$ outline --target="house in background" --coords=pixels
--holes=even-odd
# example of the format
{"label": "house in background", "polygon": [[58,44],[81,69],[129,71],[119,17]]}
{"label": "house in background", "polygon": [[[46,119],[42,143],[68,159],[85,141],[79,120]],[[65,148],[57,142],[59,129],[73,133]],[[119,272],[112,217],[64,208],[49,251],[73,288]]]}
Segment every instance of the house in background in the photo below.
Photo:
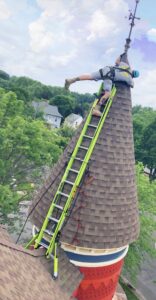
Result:
{"label": "house in background", "polygon": [[50,104],[46,101],[43,101],[39,102],[33,101],[32,104],[34,108],[36,113],[43,112],[43,116],[45,120],[51,127],[58,128],[60,127],[61,120],[63,117],[59,112],[57,106],[49,105]]}
{"label": "house in background", "polygon": [[77,128],[82,122],[83,120],[82,116],[72,113],[70,115],[65,118],[64,124],[65,124],[73,128]]}

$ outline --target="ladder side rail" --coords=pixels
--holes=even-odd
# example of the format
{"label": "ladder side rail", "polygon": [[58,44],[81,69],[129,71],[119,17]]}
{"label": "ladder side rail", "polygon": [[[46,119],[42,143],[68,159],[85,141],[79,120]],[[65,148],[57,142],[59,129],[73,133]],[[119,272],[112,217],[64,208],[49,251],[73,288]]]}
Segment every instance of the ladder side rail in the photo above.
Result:
{"label": "ladder side rail", "polygon": [[59,196],[57,192],[56,193],[54,197],[53,201],[49,209],[45,219],[43,223],[42,227],[38,235],[36,240],[35,241],[35,246],[33,247],[38,248],[40,242],[43,236],[44,232],[45,228],[46,229],[49,222],[49,218],[53,212],[54,208],[55,208],[54,203],[54,202],[58,196]]}
{"label": "ladder side rail", "polygon": [[[68,199],[66,203],[58,224],[57,224],[54,235],[53,236],[50,242],[49,246],[47,250],[47,255],[51,255],[50,254],[53,250],[55,239],[62,226],[64,221],[66,217],[67,210],[68,210],[72,201],[74,197],[78,187],[81,181],[83,175],[87,166],[87,164],[92,153],[99,135],[106,118],[110,108],[112,104],[112,102],[116,92],[116,90],[115,86],[114,86],[108,102],[107,103],[105,109],[103,113],[103,118],[101,118],[101,121],[97,127],[95,135],[85,156],[84,161],[82,164],[80,169],[78,175],[75,180],[75,183],[72,189]],[[74,196],[73,194],[74,192]]]}
{"label": "ladder side rail", "polygon": [[[91,142],[91,144],[88,150],[88,152],[90,152],[90,156],[91,155],[98,138],[102,128],[107,116],[113,101],[113,99],[116,93],[116,88],[114,85],[110,96],[108,101],[107,102],[104,110],[103,115],[99,123],[97,128],[96,129],[95,133],[94,138]],[[86,154],[87,156],[88,154],[88,153]]]}
{"label": "ladder side rail", "polygon": [[[83,139],[83,135],[84,135],[87,129],[87,127],[90,121],[92,113],[92,107],[90,111],[90,112],[87,117],[86,121],[82,130],[79,138],[75,148],[69,161],[67,167],[59,185],[55,195],[52,201],[52,203],[50,207],[46,217],[43,223],[42,227],[36,240],[35,247],[36,248],[38,247],[39,243],[41,240],[45,230],[49,222],[49,217],[52,214],[55,207],[55,206],[52,204],[57,203],[58,196],[59,194],[57,193],[61,190],[63,182],[65,181],[68,175],[69,171],[69,170],[72,166],[74,159],[78,151]],[[98,100],[95,100],[93,106],[94,108]],[[74,185],[71,191],[71,193],[73,193],[75,184],[74,182]]]}
{"label": "ladder side rail", "polygon": [[96,130],[94,134],[94,138],[93,138],[86,154],[84,158],[84,162],[82,164],[80,168],[79,173],[75,181],[75,182],[78,187],[80,183],[85,170],[89,160],[94,148],[100,133],[103,125],[107,116],[108,113],[113,101],[113,99],[116,93],[116,89],[114,85],[109,99],[109,100],[106,104],[106,106],[100,121]]}
{"label": "ladder side rail", "polygon": [[30,249],[29,248],[35,241],[39,234],[40,233],[38,233],[34,235],[30,241],[26,244],[24,248],[26,249]]}

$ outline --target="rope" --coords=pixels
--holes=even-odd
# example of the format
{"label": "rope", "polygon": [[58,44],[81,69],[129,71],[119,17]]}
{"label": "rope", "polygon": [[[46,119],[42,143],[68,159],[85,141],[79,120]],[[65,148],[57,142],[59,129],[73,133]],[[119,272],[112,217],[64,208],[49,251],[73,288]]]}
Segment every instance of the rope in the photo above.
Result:
{"label": "rope", "polygon": [[25,220],[25,221],[20,232],[16,241],[16,245],[18,243],[23,232],[27,222],[29,218],[37,206],[44,196],[48,190],[53,184],[55,181],[59,176],[63,169],[65,169],[65,168],[67,164],[67,162],[65,162],[64,166],[63,166],[58,174],[54,179],[52,182],[41,196],[38,201],[37,201],[35,205],[29,213]]}
{"label": "rope", "polygon": [[7,245],[4,243],[0,242],[0,246],[1,245],[7,248],[20,252],[28,255],[34,257],[41,257],[45,256],[45,254],[39,255],[33,255],[33,254],[26,251],[27,250],[22,250],[12,246],[8,245]]}
{"label": "rope", "polygon": [[[87,197],[86,193],[85,192],[84,187],[82,190],[82,187],[81,187],[78,192],[77,199],[79,194],[81,194],[82,195],[81,202],[80,206],[75,209],[74,213],[77,213],[75,212],[79,211],[78,218],[74,218],[73,216],[73,221],[74,219],[77,223],[77,228],[74,236],[71,242],[72,243],[77,242],[78,244],[79,240],[78,238],[77,238],[79,230],[82,229],[84,229],[84,227],[80,218],[80,213],[81,209],[83,209],[87,206],[83,204],[83,197]],[[91,184],[94,179],[93,175],[92,177],[91,175],[86,181],[84,185],[85,188],[86,186]]]}

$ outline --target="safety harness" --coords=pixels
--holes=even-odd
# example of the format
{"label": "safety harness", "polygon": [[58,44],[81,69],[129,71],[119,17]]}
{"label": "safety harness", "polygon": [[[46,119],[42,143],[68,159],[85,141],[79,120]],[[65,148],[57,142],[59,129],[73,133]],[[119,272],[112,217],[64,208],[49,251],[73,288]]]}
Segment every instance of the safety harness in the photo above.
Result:
{"label": "safety harness", "polygon": [[108,66],[110,70],[104,75],[103,73],[103,69],[101,69],[99,70],[101,77],[104,81],[104,79],[109,79],[113,81],[114,83],[115,75],[115,70],[119,70],[120,72],[124,72],[128,73],[132,78],[132,72],[131,74],[130,69],[129,67],[125,68],[127,69],[113,66],[112,68],[112,66]]}

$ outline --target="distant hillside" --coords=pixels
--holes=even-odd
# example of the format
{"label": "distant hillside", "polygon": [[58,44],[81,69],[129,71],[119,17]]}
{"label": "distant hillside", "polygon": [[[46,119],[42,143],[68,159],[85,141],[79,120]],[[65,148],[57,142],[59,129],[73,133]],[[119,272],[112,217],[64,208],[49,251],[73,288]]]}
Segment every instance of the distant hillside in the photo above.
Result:
{"label": "distant hillside", "polygon": [[[65,110],[70,114],[71,112],[79,114],[84,115],[85,111],[87,111],[89,107],[89,103],[93,102],[94,96],[88,93],[84,94],[81,94],[73,92],[67,92],[64,88],[53,86],[48,86],[41,83],[40,82],[27,77],[21,77],[11,76],[2,70],[0,70],[0,87],[1,87],[8,91],[12,91],[16,93],[18,99],[22,100],[26,103],[29,103],[35,100],[49,100],[50,103],[57,105],[61,109],[61,113],[63,112],[62,107],[68,105],[68,109]],[[59,103],[61,98],[61,104]]]}

